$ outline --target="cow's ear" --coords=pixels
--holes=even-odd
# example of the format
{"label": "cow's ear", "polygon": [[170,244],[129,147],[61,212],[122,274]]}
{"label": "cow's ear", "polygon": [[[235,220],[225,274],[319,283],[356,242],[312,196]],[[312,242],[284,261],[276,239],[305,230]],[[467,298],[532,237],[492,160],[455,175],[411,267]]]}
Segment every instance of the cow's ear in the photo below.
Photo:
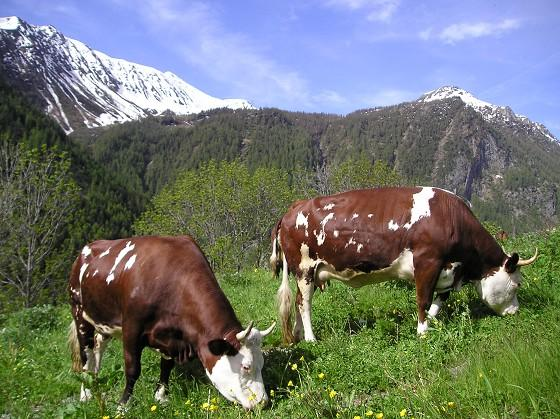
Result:
{"label": "cow's ear", "polygon": [[230,343],[223,339],[217,339],[209,342],[208,345],[210,351],[213,355],[218,356],[226,354],[227,355],[234,355],[238,352]]}
{"label": "cow's ear", "polygon": [[517,269],[517,265],[519,261],[519,256],[517,253],[513,253],[506,261],[505,265],[505,269],[507,273],[512,274]]}

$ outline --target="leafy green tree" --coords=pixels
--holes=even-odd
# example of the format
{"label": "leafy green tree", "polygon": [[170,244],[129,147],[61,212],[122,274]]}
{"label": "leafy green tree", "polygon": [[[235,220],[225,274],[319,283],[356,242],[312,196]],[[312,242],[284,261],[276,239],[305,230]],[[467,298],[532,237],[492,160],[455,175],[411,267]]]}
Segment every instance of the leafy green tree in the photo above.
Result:
{"label": "leafy green tree", "polygon": [[250,172],[245,164],[238,161],[216,163],[212,160],[195,170],[186,171],[179,175],[176,181],[161,191],[152,201],[149,209],[135,222],[134,229],[139,234],[188,234],[194,237],[205,252],[215,269],[238,270],[243,266],[262,264],[270,244],[270,232],[274,224],[293,200],[294,195],[288,184],[288,175],[283,171],[273,168],[257,168],[254,172]]}
{"label": "leafy green tree", "polygon": [[40,296],[48,285],[53,283],[52,272],[57,271],[57,267],[53,265],[52,252],[63,239],[66,227],[76,207],[78,196],[78,188],[70,175],[70,162],[66,153],[60,153],[55,149],[48,149],[44,144],[41,149],[11,146],[7,143],[0,143],[0,211],[2,216],[0,220],[0,283],[3,289],[7,289],[14,293],[25,307],[29,307],[36,303]]}

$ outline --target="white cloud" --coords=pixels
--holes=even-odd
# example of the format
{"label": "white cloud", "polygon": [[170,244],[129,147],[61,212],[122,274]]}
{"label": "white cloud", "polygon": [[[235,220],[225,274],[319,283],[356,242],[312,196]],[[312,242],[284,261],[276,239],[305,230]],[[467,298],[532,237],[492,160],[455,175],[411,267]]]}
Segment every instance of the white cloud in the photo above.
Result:
{"label": "white cloud", "polygon": [[401,0],[327,0],[325,4],[327,6],[336,8],[347,9],[351,11],[365,11],[367,20],[376,21],[388,22],[397,10],[400,4]]}
{"label": "white cloud", "polygon": [[184,2],[177,0],[151,0],[137,4],[137,8],[156,36],[165,37],[172,42],[171,48],[180,53],[185,62],[201,70],[213,79],[230,87],[235,94],[248,99],[258,106],[270,106],[276,103],[290,103],[302,108],[309,105],[311,101],[307,83],[296,71],[286,68],[265,54],[257,42],[242,33],[230,31],[221,22],[221,10],[205,2]]}
{"label": "white cloud", "polygon": [[462,23],[453,24],[446,27],[439,33],[435,32],[432,28],[427,28],[419,33],[420,39],[427,40],[436,38],[448,44],[452,44],[469,39],[497,36],[515,29],[519,28],[521,24],[519,20],[515,19],[506,19],[499,22],[484,22]]}

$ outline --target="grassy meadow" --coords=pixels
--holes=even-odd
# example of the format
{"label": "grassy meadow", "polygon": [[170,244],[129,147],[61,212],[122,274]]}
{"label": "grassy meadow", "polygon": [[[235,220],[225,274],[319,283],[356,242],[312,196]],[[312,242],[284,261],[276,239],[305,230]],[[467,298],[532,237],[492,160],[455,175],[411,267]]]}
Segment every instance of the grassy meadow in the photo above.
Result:
{"label": "grassy meadow", "polygon": [[[500,319],[483,306],[470,284],[451,296],[425,338],[416,337],[416,313],[414,288],[403,283],[393,282],[353,290],[333,280],[324,293],[316,292],[313,302],[313,325],[319,342],[282,347],[279,327],[265,341],[264,381],[271,396],[271,405],[248,413],[224,399],[209,383],[197,361],[173,372],[170,382],[170,401],[165,404],[154,403],[153,393],[159,374],[159,359],[155,352],[144,350],[142,372],[126,412],[119,415],[117,403],[124,386],[121,341],[110,342],[98,379],[71,372],[69,351],[66,346],[66,332],[71,319],[69,306],[41,306],[0,317],[0,418],[9,418],[269,418],[558,418],[560,412],[560,230],[547,233],[517,237],[503,244],[507,251],[516,250],[528,258],[537,246],[541,256],[533,265],[523,269],[524,281],[519,293],[521,308],[517,315]],[[237,274],[217,276],[243,324],[253,319],[261,330],[276,319],[275,293],[280,283],[266,270],[257,269]],[[78,401],[81,381],[91,385],[95,397],[85,404]]]}

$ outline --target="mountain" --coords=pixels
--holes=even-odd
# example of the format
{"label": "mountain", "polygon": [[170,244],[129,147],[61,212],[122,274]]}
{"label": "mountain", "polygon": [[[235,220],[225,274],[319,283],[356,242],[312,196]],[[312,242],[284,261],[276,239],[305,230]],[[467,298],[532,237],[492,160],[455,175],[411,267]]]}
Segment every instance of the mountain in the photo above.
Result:
{"label": "mountain", "polygon": [[531,134],[539,134],[544,136],[552,141],[558,141],[546,128],[545,126],[539,123],[533,122],[526,117],[521,115],[515,114],[511,108],[494,105],[476,98],[470,93],[458,87],[452,86],[445,86],[426,93],[417,100],[420,102],[429,102],[455,98],[461,99],[466,105],[482,115],[485,120],[491,123],[498,123],[514,128],[522,129]]}
{"label": "mountain", "polygon": [[150,67],[115,58],[90,48],[82,42],[68,38],[51,26],[33,26],[16,17],[0,18],[0,53],[2,57],[1,68],[4,78],[21,90],[27,92],[31,99],[55,119],[67,133],[84,126],[89,128],[127,121],[162,113],[169,110],[177,114],[188,114],[216,108],[253,108],[248,101],[241,99],[220,99],[212,97],[190,85],[171,72],[162,72]]}
{"label": "mountain", "polygon": [[151,118],[73,134],[73,138],[89,147],[93,156],[101,163],[144,188],[149,195],[155,193],[172,180],[178,171],[198,168],[201,163],[211,159],[242,160],[252,169],[259,167],[277,167],[293,174],[298,167],[311,172],[322,167],[334,167],[347,160],[365,156],[372,161],[382,160],[395,169],[411,184],[434,185],[453,191],[471,202],[476,213],[483,221],[491,221],[510,232],[532,231],[558,224],[560,220],[560,143],[551,139],[547,132],[517,121],[490,120],[459,97],[454,96],[425,101],[423,97],[418,100],[388,107],[362,110],[345,116],[288,112],[276,109],[244,110],[218,110],[202,113],[170,124],[165,118]]}

